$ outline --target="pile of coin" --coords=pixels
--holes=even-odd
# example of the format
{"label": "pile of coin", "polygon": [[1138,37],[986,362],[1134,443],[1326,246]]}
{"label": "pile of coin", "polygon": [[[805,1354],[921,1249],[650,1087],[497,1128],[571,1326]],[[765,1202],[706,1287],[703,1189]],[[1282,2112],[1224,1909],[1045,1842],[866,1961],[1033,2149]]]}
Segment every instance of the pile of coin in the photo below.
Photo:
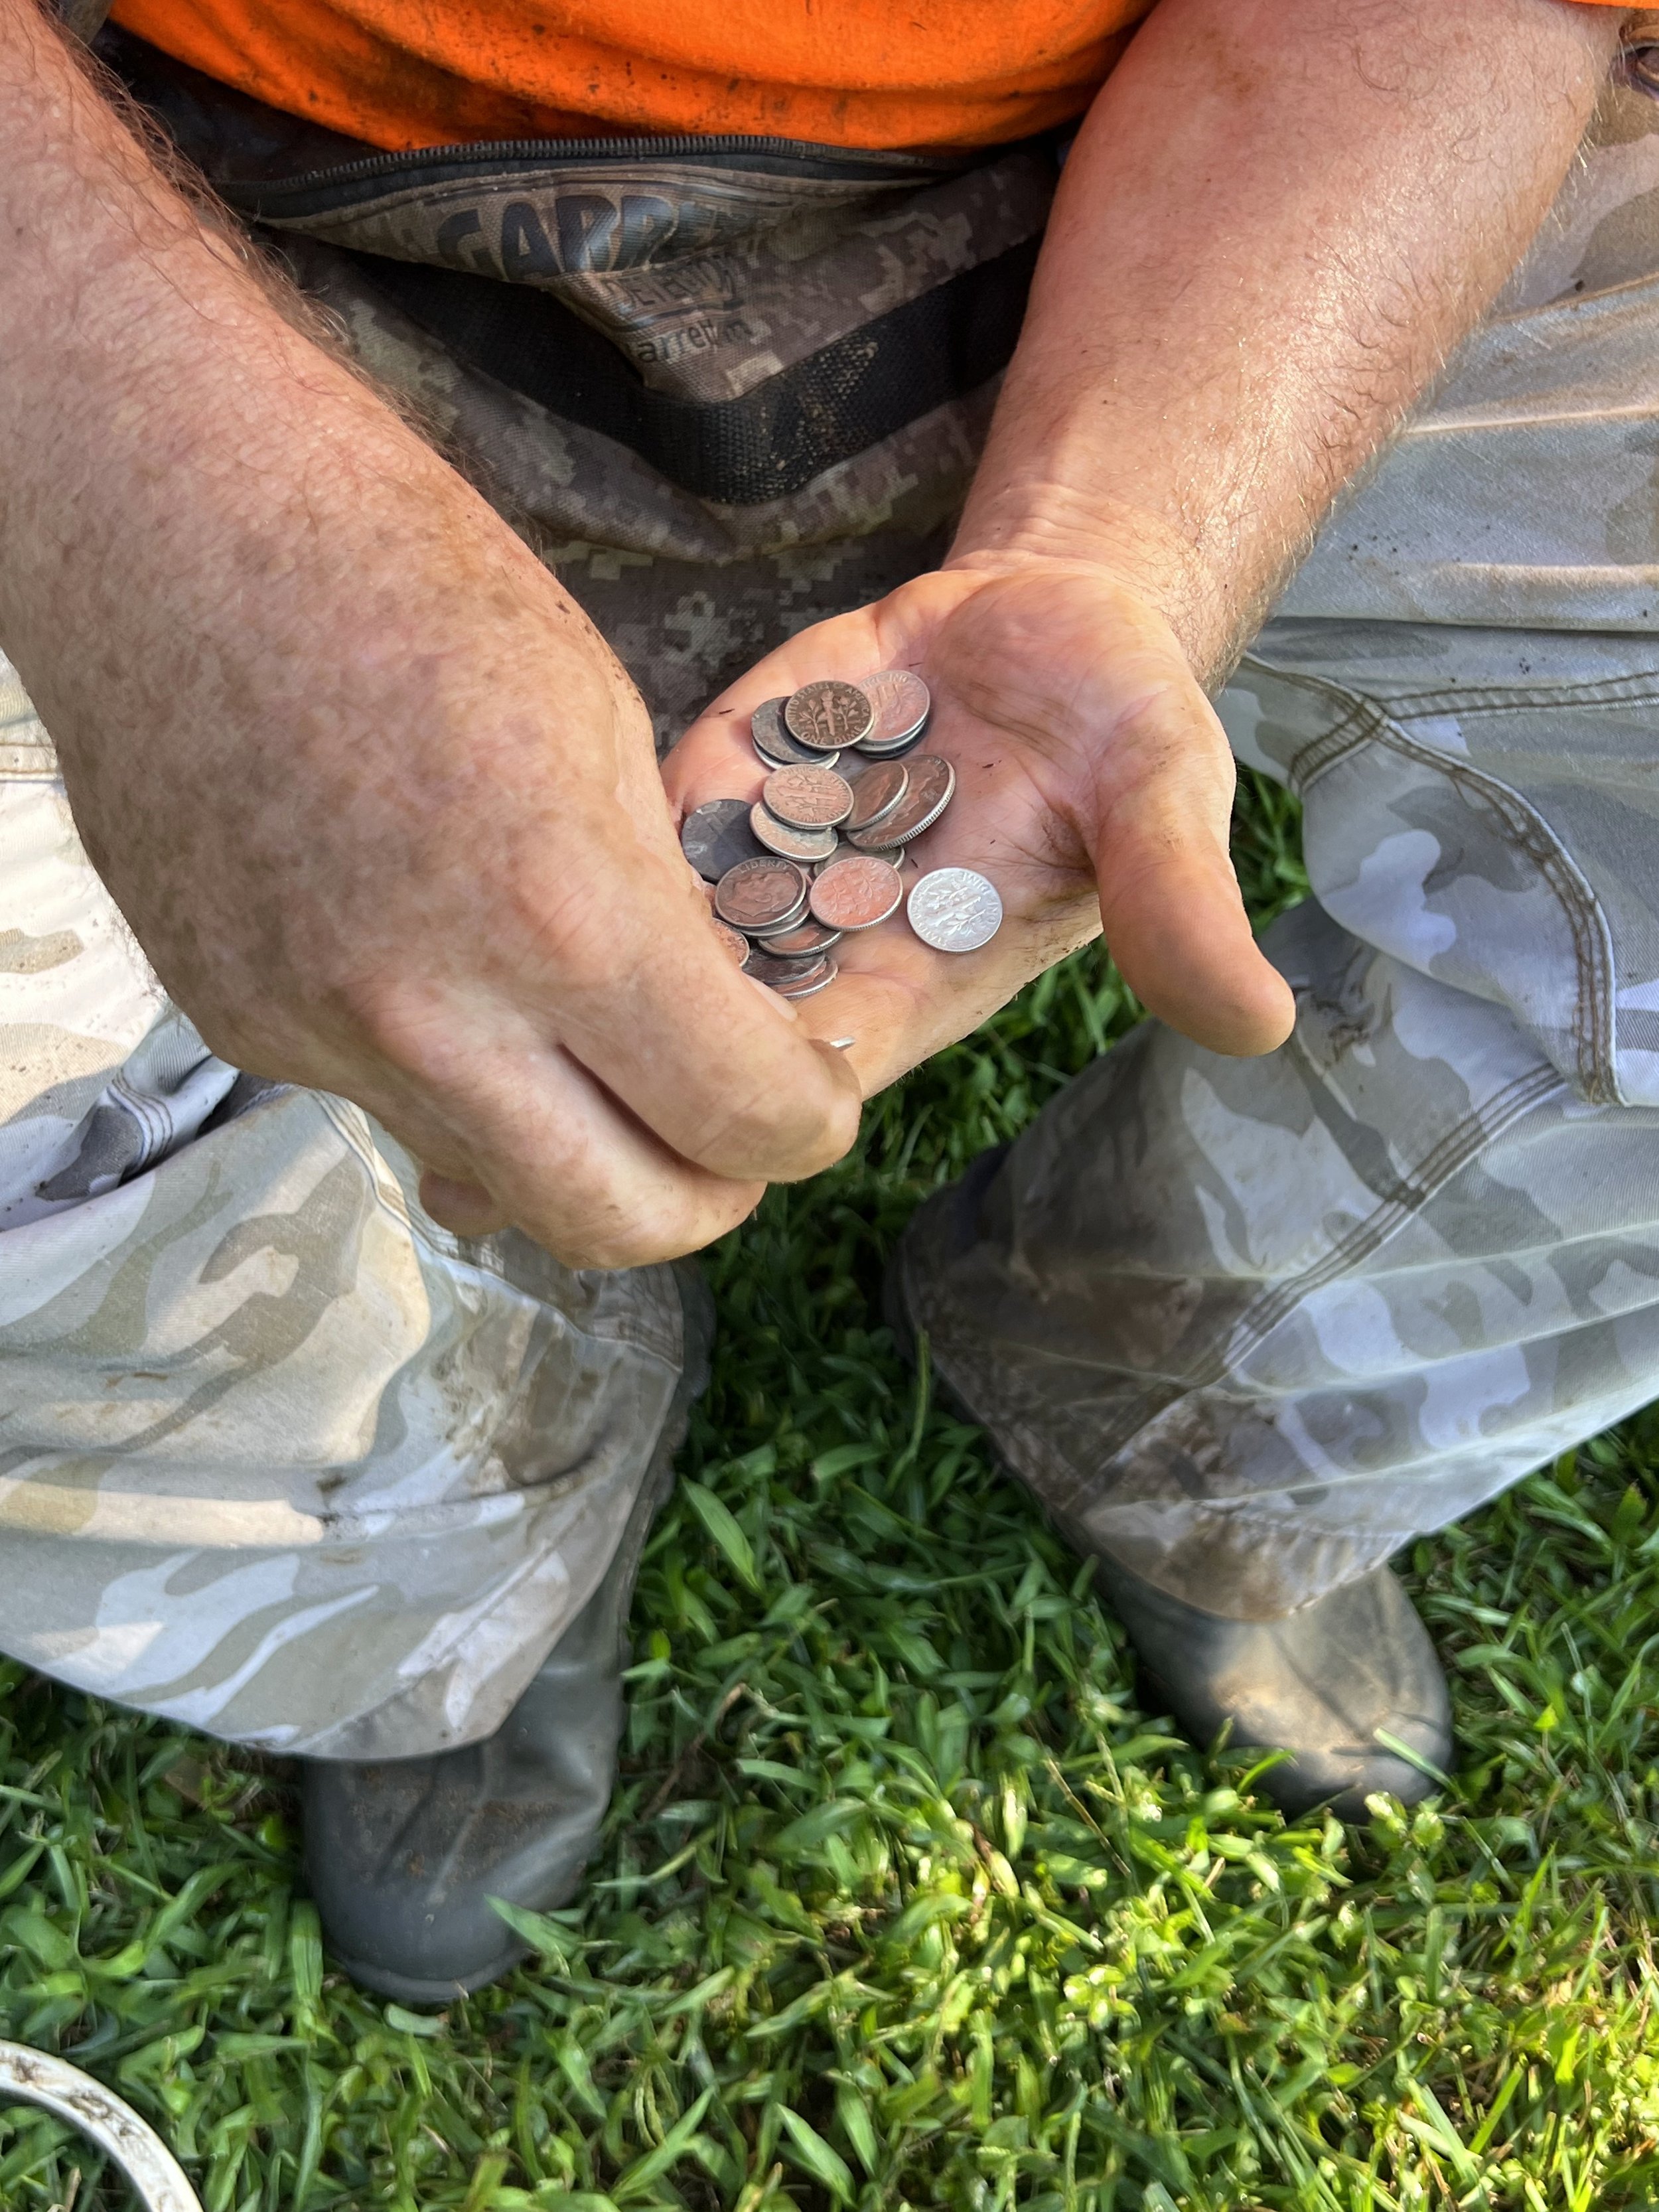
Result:
{"label": "pile of coin", "polygon": [[945,868],[920,877],[907,895],[899,868],[906,846],[939,820],[955,793],[953,764],[936,754],[902,760],[924,736],[932,703],[926,684],[910,672],[889,669],[853,684],[824,679],[763,704],[751,716],[751,740],[769,774],[759,800],[718,799],[695,809],[682,825],[682,849],[708,887],[715,927],[737,964],[787,999],[804,998],[826,988],[839,972],[830,951],[843,934],[878,927],[904,904],[912,928],[935,950],[967,952],[989,941],[1003,918],[1000,900],[988,879],[966,868]]}

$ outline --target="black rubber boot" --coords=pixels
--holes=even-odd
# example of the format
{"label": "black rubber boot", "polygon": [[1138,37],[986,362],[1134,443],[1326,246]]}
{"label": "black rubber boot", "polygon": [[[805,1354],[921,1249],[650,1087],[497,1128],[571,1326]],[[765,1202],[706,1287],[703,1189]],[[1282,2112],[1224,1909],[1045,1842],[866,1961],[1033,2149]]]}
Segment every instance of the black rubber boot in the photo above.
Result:
{"label": "black rubber boot", "polygon": [[[1436,1790],[1454,1751],[1446,1679],[1426,1631],[1397,1578],[1386,1566],[1276,1621],[1250,1622],[1224,1619],[1182,1603],[1109,1559],[1100,1558],[1102,1587],[1137,1650],[1147,1703],[1169,1710],[1193,1741],[1206,1747],[1224,1733],[1230,1745],[1291,1752],[1255,1785],[1292,1817],[1325,1802],[1344,1820],[1364,1820],[1366,1796],[1381,1791],[1413,1804]],[[1405,1747],[1433,1773],[1387,1747],[1385,1737]]]}
{"label": "black rubber boot", "polygon": [[[1291,1753],[1261,1778],[1260,1790],[1292,1817],[1325,1802],[1345,1820],[1364,1820],[1366,1796],[1381,1791],[1413,1804],[1434,1791],[1454,1753],[1446,1677],[1425,1630],[1398,1580],[1384,1567],[1279,1620],[1253,1622],[1220,1617],[1170,1596],[1062,1527],[1067,1540],[1098,1562],[1102,1589],[1123,1623],[1139,1660],[1147,1703],[1169,1711],[1201,1748],[1218,1741]],[[980,1156],[957,1186],[927,1201],[936,1224],[964,1249],[977,1235],[981,1202],[1006,1152],[1003,1146]],[[915,1340],[903,1291],[903,1249],[889,1265],[884,1311],[905,1357],[913,1358]],[[977,1417],[960,1389],[941,1383],[941,1395],[971,1421]],[[1384,1736],[1407,1747],[1432,1774],[1384,1744]]]}
{"label": "black rubber boot", "polygon": [[489,1904],[495,1896],[536,1911],[553,1911],[572,1897],[599,1834],[613,1788],[625,1705],[620,1674],[627,1662],[626,1620],[643,1540],[668,1486],[690,1401],[704,1385],[713,1315],[701,1279],[686,1293],[686,1373],[615,1559],[599,1585],[495,1735],[478,1743],[428,1757],[373,1762],[302,1761],[306,1873],[334,1960],[363,1986],[410,2005],[441,2004],[496,1979],[525,1956],[526,1948]]}

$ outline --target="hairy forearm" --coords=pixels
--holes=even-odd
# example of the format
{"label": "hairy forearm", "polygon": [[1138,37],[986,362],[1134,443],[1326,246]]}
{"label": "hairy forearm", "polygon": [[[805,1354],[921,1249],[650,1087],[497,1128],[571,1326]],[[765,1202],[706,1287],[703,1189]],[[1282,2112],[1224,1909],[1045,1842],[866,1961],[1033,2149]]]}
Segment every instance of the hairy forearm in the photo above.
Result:
{"label": "hairy forearm", "polygon": [[1539,225],[1581,139],[1616,40],[1618,11],[1547,0],[1161,0],[1093,107],[1067,161],[1022,337],[954,552],[969,562],[1031,555],[1100,562],[1139,584],[1170,618],[1199,671],[1211,679],[1229,665],[1342,485],[1364,467],[1501,286]]}
{"label": "hairy forearm", "polygon": [[[128,131],[29,0],[0,0],[0,635],[56,734],[73,792],[90,772],[117,773],[108,754],[124,728],[222,730],[258,776],[245,724],[252,691],[289,767],[358,715],[372,723],[416,706],[398,653],[423,662],[428,687],[489,659],[491,638],[480,609],[556,623],[565,605],[556,586],[453,470],[306,328],[305,309],[250,261],[234,233],[205,225]],[[147,856],[94,853],[119,895]],[[220,647],[234,633],[234,665]]]}

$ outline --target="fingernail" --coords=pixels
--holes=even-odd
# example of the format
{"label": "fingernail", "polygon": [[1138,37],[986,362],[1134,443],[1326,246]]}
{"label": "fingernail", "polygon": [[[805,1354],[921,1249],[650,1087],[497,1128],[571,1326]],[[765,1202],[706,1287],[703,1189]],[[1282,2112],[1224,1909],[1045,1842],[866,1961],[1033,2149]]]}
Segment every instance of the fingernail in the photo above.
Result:
{"label": "fingernail", "polygon": [[833,1049],[847,1049],[854,1044],[855,1039],[849,1037],[826,1041]]}

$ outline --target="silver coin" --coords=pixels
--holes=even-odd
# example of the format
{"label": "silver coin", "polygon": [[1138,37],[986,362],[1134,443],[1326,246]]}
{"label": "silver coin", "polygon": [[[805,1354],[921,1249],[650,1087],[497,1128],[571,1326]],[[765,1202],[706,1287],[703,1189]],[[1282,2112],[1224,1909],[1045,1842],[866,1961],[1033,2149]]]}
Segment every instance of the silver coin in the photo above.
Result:
{"label": "silver coin", "polygon": [[705,882],[714,883],[737,864],[763,850],[750,825],[750,802],[729,799],[711,801],[696,809],[685,817],[681,831],[681,847],[685,856]]}
{"label": "silver coin", "polygon": [[874,712],[868,696],[858,685],[825,678],[804,685],[790,695],[783,709],[783,725],[787,732],[819,756],[854,744],[868,734],[873,725]]}
{"label": "silver coin", "polygon": [[902,750],[918,740],[927,726],[932,704],[929,689],[921,678],[906,670],[884,670],[860,680],[859,687],[871,701],[873,720],[867,735],[857,741],[860,750],[873,755],[885,755]]}
{"label": "silver coin", "polygon": [[750,808],[750,828],[757,841],[769,850],[790,860],[805,862],[824,860],[833,856],[839,841],[833,828],[800,829],[777,820],[760,800]]}
{"label": "silver coin", "polygon": [[915,933],[932,948],[953,954],[979,950],[998,932],[1003,919],[1003,906],[995,887],[983,875],[963,867],[946,867],[924,875],[910,890],[906,904],[907,915]]}
{"label": "silver coin", "polygon": [[787,698],[781,696],[763,702],[751,714],[750,738],[758,757],[769,768],[789,765],[817,765],[835,768],[838,754],[800,744],[787,731],[781,718]]}
{"label": "silver coin", "polygon": [[832,960],[825,959],[822,963],[822,974],[817,972],[796,983],[769,987],[778,991],[779,995],[793,1000],[810,996],[826,988],[836,980],[839,971],[836,963]]}
{"label": "silver coin", "polygon": [[939,755],[921,755],[909,764],[908,786],[899,805],[866,833],[854,836],[849,842],[859,850],[882,850],[907,844],[935,823],[948,806],[957,787],[954,764]]}

